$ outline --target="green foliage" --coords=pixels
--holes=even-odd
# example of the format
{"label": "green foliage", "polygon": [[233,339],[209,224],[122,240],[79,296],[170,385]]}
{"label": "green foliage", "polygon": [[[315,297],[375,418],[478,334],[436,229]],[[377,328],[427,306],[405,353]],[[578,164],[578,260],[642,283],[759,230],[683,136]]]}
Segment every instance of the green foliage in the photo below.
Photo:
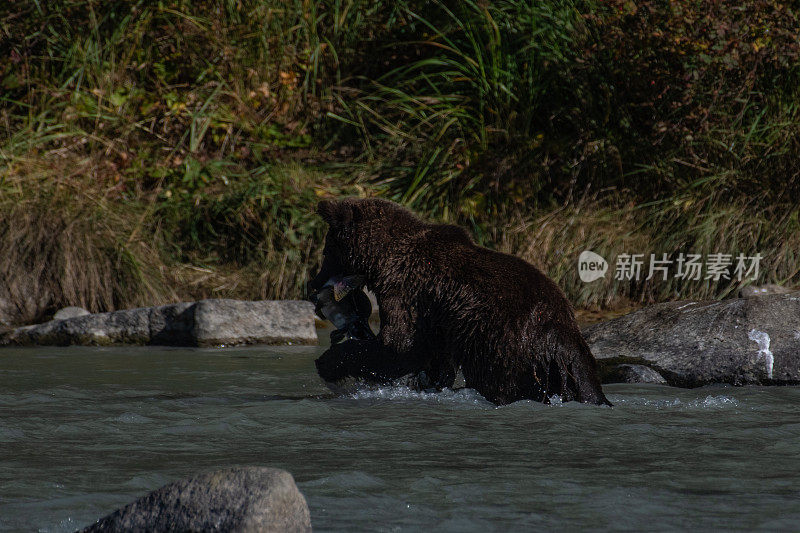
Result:
{"label": "green foliage", "polygon": [[603,126],[619,150],[628,172],[624,184],[646,199],[659,195],[684,194],[690,189],[701,195],[724,188],[736,195],[754,195],[753,183],[760,184],[758,193],[766,204],[800,192],[800,182],[793,168],[798,154],[797,134],[798,128],[797,100],[800,95],[800,42],[797,31],[800,21],[794,4],[764,0],[741,4],[695,1],[676,3],[640,2],[635,4],[620,0],[601,4],[591,18],[597,29],[597,43],[590,49],[586,70],[597,70],[589,77],[609,101],[607,118]]}
{"label": "green foliage", "polygon": [[[391,69],[361,89],[357,100],[342,102],[349,123],[360,125],[368,147],[375,145],[395,150],[403,158],[417,160],[410,169],[395,168],[386,182],[397,200],[449,217],[448,210],[457,205],[456,216],[478,216],[493,205],[486,203],[488,193],[493,202],[510,200],[522,202],[542,188],[530,155],[546,153],[547,146],[564,133],[555,131],[554,122],[560,118],[541,113],[544,108],[562,116],[572,92],[572,83],[567,77],[588,34],[576,5],[568,0],[549,2],[500,1],[489,3],[461,2],[451,5],[440,1],[414,9],[406,7],[408,20],[416,39],[407,43],[423,56]],[[515,159],[515,168],[496,171],[490,167],[505,159]]]}
{"label": "green foliage", "polygon": [[[48,306],[79,302],[100,310],[147,301],[210,296],[298,297],[320,254],[322,227],[312,210],[319,196],[381,194],[408,205],[430,218],[469,225],[479,242],[524,255],[558,279],[576,303],[611,305],[621,298],[657,300],[679,296],[718,297],[736,292],[735,285],[581,285],[571,275],[573,253],[591,247],[611,255],[627,246],[672,254],[687,250],[710,251],[720,243],[745,252],[764,251],[770,266],[760,280],[796,284],[800,278],[796,238],[800,191],[800,25],[796,3],[767,0],[746,3],[566,0],[524,1],[310,0],[23,1],[0,6],[0,36],[7,52],[0,64],[0,223],[5,245],[20,252],[0,264],[0,279],[24,293],[31,282],[14,269],[45,273],[49,264],[85,264],[71,270],[95,275],[51,276],[35,291]],[[52,232],[82,244],[69,247]]]}
{"label": "green foliage", "polygon": [[310,270],[317,266],[326,227],[315,214],[316,204],[323,195],[358,195],[359,188],[341,185],[341,176],[305,169],[297,165],[271,165],[258,167],[243,175],[219,174],[225,169],[204,167],[202,174],[225,184],[218,192],[210,195],[208,187],[201,186],[191,190],[184,188],[181,181],[175,180],[175,188],[168,188],[161,196],[155,214],[165,227],[171,228],[173,253],[183,261],[208,266],[220,263],[261,270],[261,287],[252,288],[264,297],[283,298],[296,297],[311,275]]}
{"label": "green foliage", "polygon": [[489,220],[509,204],[533,207],[572,200],[578,195],[620,190],[640,201],[692,191],[703,195],[719,186],[745,195],[756,181],[762,187],[758,195],[767,203],[800,193],[796,164],[799,155],[797,101],[800,91],[800,20],[790,4],[765,0],[742,5],[697,0],[683,3],[558,0],[543,2],[496,1],[485,3],[439,1],[415,8],[406,5],[408,40],[386,47],[389,54],[409,58],[364,81],[353,83],[342,94],[343,122],[358,129],[393,198],[447,218]]}

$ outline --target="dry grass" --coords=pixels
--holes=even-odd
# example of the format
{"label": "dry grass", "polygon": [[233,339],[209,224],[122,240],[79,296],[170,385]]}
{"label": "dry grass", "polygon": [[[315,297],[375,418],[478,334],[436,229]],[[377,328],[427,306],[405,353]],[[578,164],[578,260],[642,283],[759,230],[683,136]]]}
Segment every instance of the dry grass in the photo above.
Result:
{"label": "dry grass", "polygon": [[176,294],[165,281],[165,267],[159,260],[159,255],[152,245],[123,229],[125,222],[101,207],[90,211],[84,205],[58,208],[51,203],[27,202],[0,213],[0,246],[5,252],[0,258],[0,296],[18,305],[22,321],[35,321],[63,306],[77,305],[96,312],[125,307],[156,304],[175,299]]}
{"label": "dry grass", "polygon": [[[0,297],[16,304],[21,322],[40,321],[62,306],[77,305],[96,312],[136,306],[206,298],[281,299],[302,297],[306,283],[319,260],[325,226],[315,215],[315,204],[322,195],[366,195],[364,187],[347,185],[340,174],[307,168],[296,163],[257,167],[245,173],[231,175],[224,184],[197,192],[167,185],[138,191],[98,152],[82,155],[57,149],[37,152],[36,156],[5,158],[0,187],[0,250]],[[209,180],[218,180],[212,168]]]}
{"label": "dry grass", "polygon": [[[671,202],[667,204],[643,205],[628,204],[621,208],[618,203],[589,201],[545,212],[513,215],[514,222],[499,236],[497,248],[518,255],[538,266],[556,280],[576,306],[598,309],[619,308],[676,299],[710,299],[735,296],[742,287],[751,284],[775,283],[790,287],[800,287],[800,224],[797,211],[772,209],[755,210],[745,204],[730,204],[708,199],[703,202]],[[762,255],[758,280],[746,279],[685,281],[674,278],[676,268],[674,262],[666,279],[645,280],[650,253],[659,258],[664,252],[673,262],[681,252],[701,254],[704,259],[711,253]],[[605,278],[591,283],[583,283],[578,276],[577,259],[582,250],[592,250],[609,261],[609,270]],[[644,274],[637,280],[614,280],[615,258],[622,253],[645,253]]]}

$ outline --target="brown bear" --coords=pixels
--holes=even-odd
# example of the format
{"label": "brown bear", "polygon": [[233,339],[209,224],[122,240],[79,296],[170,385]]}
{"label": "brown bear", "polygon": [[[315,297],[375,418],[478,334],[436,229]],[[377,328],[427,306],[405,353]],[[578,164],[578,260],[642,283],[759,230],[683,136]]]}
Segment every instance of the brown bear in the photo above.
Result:
{"label": "brown bear", "polygon": [[350,376],[383,383],[408,373],[423,373],[427,383],[439,389],[452,386],[458,369],[462,370],[466,385],[498,405],[525,399],[547,402],[556,394],[564,401],[574,400],[586,403],[610,405],[602,390],[594,359],[576,323],[571,306],[560,289],[546,275],[520,258],[475,245],[464,229],[450,225],[427,223],[394,202],[375,198],[363,199],[348,198],[340,200],[324,200],[318,204],[318,212],[329,225],[321,270],[308,287],[314,292],[334,275],[363,275],[368,288],[376,294],[380,316],[380,330],[377,341],[350,341],[335,345],[316,362],[321,376],[331,382]]}

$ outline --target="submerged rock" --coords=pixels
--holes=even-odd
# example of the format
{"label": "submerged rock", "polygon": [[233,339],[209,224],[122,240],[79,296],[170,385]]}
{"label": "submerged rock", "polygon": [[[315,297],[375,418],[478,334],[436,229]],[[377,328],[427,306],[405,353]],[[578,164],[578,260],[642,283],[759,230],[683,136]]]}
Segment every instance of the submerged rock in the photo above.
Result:
{"label": "submerged rock", "polygon": [[748,384],[784,384],[800,382],[800,293],[752,298],[742,298],[709,302],[680,301],[654,305],[613,320],[591,325],[584,329],[584,334],[601,368],[624,363],[645,365],[654,369],[671,385],[692,387],[713,383]]}
{"label": "submerged rock", "polygon": [[317,344],[312,303],[301,301],[262,301],[204,300],[199,302],[182,303],[93,314],[18,328],[0,336],[0,344],[31,345],[93,345],[138,344],[184,346],[202,346],[264,343],[269,344]]}
{"label": "submerged rock", "polygon": [[306,501],[289,473],[280,469],[261,467],[243,467],[206,473],[171,483],[144,496],[81,530],[85,533],[112,531],[222,531],[245,532],[311,532],[310,516]]}

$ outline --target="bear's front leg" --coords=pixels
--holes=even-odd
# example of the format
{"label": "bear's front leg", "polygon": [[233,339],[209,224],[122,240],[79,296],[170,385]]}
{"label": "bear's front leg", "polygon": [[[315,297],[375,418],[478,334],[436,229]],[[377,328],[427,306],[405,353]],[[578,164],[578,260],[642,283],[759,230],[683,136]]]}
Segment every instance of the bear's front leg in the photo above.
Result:
{"label": "bear's front leg", "polygon": [[421,388],[434,388],[440,390],[454,385],[457,368],[444,346],[440,344],[441,339],[435,339],[426,334],[424,343],[419,343],[420,327],[416,310],[400,298],[384,298],[379,301],[381,324],[379,340],[392,354],[398,365],[411,370],[415,373],[424,377],[425,385],[420,382]]}
{"label": "bear's front leg", "polygon": [[401,298],[383,297],[378,299],[381,326],[378,338],[383,345],[399,356],[410,355],[414,347],[414,338],[416,334],[416,312],[409,308],[407,304]]}
{"label": "bear's front leg", "polygon": [[397,359],[392,352],[374,340],[349,340],[333,345],[320,356],[315,362],[319,375],[327,382],[337,384],[352,378],[374,384],[389,384],[394,380],[417,372],[416,368],[407,364],[406,358]]}

